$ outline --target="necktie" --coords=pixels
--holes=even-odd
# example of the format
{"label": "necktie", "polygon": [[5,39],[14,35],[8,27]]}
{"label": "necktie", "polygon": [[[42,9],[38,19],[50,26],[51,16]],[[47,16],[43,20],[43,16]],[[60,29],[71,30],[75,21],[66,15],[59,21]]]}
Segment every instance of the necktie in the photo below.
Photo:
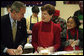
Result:
{"label": "necktie", "polygon": [[13,37],[13,41],[15,41],[16,33],[16,21],[14,21],[13,24],[12,31]]}

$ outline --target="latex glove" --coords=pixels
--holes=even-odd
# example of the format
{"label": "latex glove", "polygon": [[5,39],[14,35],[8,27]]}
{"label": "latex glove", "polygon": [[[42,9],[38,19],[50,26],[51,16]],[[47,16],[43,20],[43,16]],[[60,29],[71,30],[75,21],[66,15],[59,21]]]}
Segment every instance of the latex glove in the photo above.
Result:
{"label": "latex glove", "polygon": [[49,53],[53,53],[55,50],[53,46],[49,47],[48,46],[48,50],[51,52]]}
{"label": "latex glove", "polygon": [[39,52],[42,50],[46,49],[42,47],[38,47],[37,50]]}
{"label": "latex glove", "polygon": [[19,45],[16,51],[17,53],[17,55],[21,55],[23,52],[22,47],[23,46]]}
{"label": "latex glove", "polygon": [[74,41],[74,39],[69,39],[68,42],[69,40],[69,45],[71,45]]}
{"label": "latex glove", "polygon": [[75,40],[71,45],[72,47],[76,45],[78,45],[79,41],[80,40]]}

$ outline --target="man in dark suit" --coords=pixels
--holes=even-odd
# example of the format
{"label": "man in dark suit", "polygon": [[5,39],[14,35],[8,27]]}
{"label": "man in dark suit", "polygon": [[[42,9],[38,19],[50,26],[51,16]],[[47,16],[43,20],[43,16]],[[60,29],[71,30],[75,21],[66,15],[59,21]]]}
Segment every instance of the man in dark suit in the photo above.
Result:
{"label": "man in dark suit", "polygon": [[22,54],[23,50],[22,52],[22,49],[24,46],[26,42],[27,35],[26,26],[26,21],[24,17],[24,15],[26,8],[25,4],[21,2],[17,1],[16,1],[12,4],[11,8],[11,12],[8,14],[1,17],[1,55],[6,54],[10,55],[14,55],[18,54],[18,55]]}

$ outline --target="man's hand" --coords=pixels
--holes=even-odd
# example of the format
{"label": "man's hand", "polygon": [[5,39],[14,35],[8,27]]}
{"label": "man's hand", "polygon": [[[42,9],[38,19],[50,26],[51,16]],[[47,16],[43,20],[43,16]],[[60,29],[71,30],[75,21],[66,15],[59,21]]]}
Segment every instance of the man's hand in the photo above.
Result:
{"label": "man's hand", "polygon": [[10,55],[15,55],[15,54],[14,50],[16,49],[7,49],[6,53],[8,53]]}

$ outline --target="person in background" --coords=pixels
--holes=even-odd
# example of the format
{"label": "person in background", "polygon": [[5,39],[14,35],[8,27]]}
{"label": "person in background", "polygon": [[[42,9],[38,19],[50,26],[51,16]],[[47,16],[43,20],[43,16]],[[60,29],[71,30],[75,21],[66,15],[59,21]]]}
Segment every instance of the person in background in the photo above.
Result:
{"label": "person in background", "polygon": [[79,1],[79,5],[80,9],[75,12],[74,15],[75,17],[76,15],[79,19],[81,24],[80,28],[83,32],[83,1]]}
{"label": "person in background", "polygon": [[74,14],[74,16],[76,16],[80,19],[78,20],[82,20],[82,21],[79,22],[83,23],[83,6],[83,1],[80,1],[79,4],[80,10],[77,10]]}
{"label": "person in background", "polygon": [[11,7],[11,5],[7,5],[7,9],[8,13],[10,13]]}
{"label": "person in background", "polygon": [[55,12],[51,20],[55,23],[58,24],[60,24],[61,30],[61,35],[60,33],[61,37],[61,45],[59,49],[61,51],[62,51],[65,44],[64,43],[66,40],[66,31],[67,29],[66,20],[62,19],[64,18],[59,17],[60,15],[60,11],[59,10],[55,10]]}
{"label": "person in background", "polygon": [[1,48],[0,52],[1,50],[1,55],[21,55],[23,51],[24,46],[27,41],[26,42],[27,36],[26,23],[26,21],[24,17],[24,14],[26,10],[26,8],[25,4],[19,1],[16,1],[12,4],[11,8],[10,13],[1,17]]}
{"label": "person in background", "polygon": [[67,20],[67,34],[66,39],[65,46],[64,50],[67,51],[75,50],[79,50],[83,49],[83,32],[79,29],[80,23],[79,19],[77,18],[79,17],[74,16],[73,17],[69,17]]}
{"label": "person in background", "polygon": [[39,11],[40,11],[38,7],[39,6],[33,6],[32,9],[32,15],[28,18],[26,19],[27,29],[28,34],[32,34],[32,28],[34,24],[40,21],[40,18],[38,16]]}
{"label": "person in background", "polygon": [[55,10],[54,6],[50,4],[47,4],[41,7],[42,15],[42,21],[35,24],[32,30],[32,44],[35,49],[35,51],[38,51],[39,52],[43,50],[49,50],[49,52],[53,52],[58,50],[57,49],[60,47],[60,29],[58,25],[58,24],[53,23],[51,20],[52,17],[55,11]]}

